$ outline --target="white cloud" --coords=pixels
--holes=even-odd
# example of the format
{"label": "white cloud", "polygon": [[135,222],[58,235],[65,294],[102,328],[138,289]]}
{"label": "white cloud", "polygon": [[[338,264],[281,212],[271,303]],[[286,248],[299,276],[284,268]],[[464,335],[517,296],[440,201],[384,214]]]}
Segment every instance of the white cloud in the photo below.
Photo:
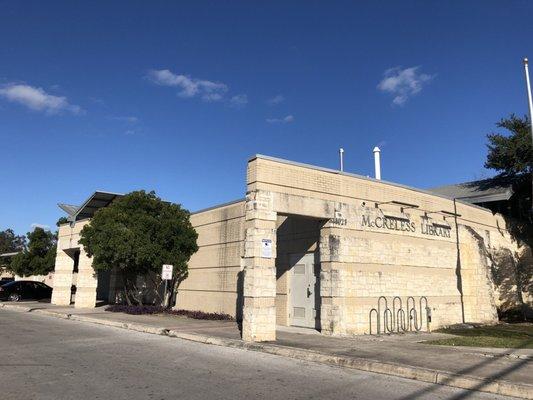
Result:
{"label": "white cloud", "polygon": [[131,124],[135,124],[140,121],[139,120],[138,117],[132,116],[117,116],[113,117],[109,117],[113,120],[124,122]]}
{"label": "white cloud", "polygon": [[41,228],[45,230],[50,230],[50,226],[48,225],[36,223],[32,223],[31,225],[31,229],[34,230],[36,228]]}
{"label": "white cloud", "polygon": [[231,97],[230,101],[230,105],[236,108],[240,108],[246,106],[248,103],[248,98],[246,94],[239,94],[232,97]]}
{"label": "white cloud", "polygon": [[434,76],[418,72],[420,67],[419,66],[402,69],[401,67],[397,67],[386,70],[383,78],[377,87],[380,91],[392,94],[394,97],[392,101],[393,104],[401,106],[411,97],[421,91],[424,86],[432,80]]}
{"label": "white cloud", "polygon": [[206,94],[202,95],[202,99],[207,102],[213,102],[220,101],[223,97],[223,95],[219,93],[215,92],[216,93],[204,93]]}
{"label": "white cloud", "polygon": [[288,115],[282,118],[270,118],[266,119],[266,122],[273,124],[280,123],[286,124],[294,122],[295,119],[293,115]]}
{"label": "white cloud", "polygon": [[162,70],[150,70],[148,73],[148,78],[154,83],[161,86],[176,87],[180,89],[178,93],[179,96],[185,98],[199,97],[208,102],[217,101],[221,100],[228,89],[227,85],[223,83],[200,79],[192,78],[192,77],[180,74],[175,74],[167,69]]}
{"label": "white cloud", "polygon": [[272,105],[276,105],[281,103],[285,101],[285,99],[283,95],[281,94],[279,94],[275,96],[266,100],[267,104]]}
{"label": "white cloud", "polygon": [[11,102],[20,104],[25,106],[32,110],[38,111],[42,111],[48,114],[57,114],[66,111],[70,112],[74,114],[79,114],[83,113],[81,107],[69,103],[66,97],[50,95],[41,88],[30,86],[31,85],[10,83],[0,88],[0,95]]}
{"label": "white cloud", "polygon": [[106,104],[104,100],[100,98],[91,96],[90,98],[89,96],[89,100],[95,104],[99,105],[100,106],[106,106]]}

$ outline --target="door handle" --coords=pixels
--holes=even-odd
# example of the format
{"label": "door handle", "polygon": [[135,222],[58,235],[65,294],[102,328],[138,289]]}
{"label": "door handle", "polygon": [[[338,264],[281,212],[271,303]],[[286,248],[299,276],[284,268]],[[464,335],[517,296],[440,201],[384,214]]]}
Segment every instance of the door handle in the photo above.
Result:
{"label": "door handle", "polygon": [[307,297],[310,297],[312,293],[309,288],[308,286],[307,291]]}

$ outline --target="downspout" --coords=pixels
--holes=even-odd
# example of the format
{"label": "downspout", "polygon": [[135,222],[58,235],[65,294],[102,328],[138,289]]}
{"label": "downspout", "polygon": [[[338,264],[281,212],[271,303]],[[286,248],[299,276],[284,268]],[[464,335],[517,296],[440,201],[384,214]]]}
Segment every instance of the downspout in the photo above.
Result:
{"label": "downspout", "polygon": [[465,323],[465,317],[464,300],[463,291],[461,263],[460,244],[459,240],[458,219],[457,206],[456,202],[456,198],[453,199],[454,211],[454,217],[456,237],[457,259],[456,266],[457,288],[460,294],[461,310],[462,319],[462,323]]}

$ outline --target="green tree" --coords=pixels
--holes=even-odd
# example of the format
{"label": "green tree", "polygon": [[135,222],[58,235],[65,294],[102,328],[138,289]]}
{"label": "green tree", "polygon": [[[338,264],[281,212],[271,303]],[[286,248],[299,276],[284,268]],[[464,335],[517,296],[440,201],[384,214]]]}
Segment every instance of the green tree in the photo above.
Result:
{"label": "green tree", "polygon": [[12,229],[7,229],[4,231],[0,231],[0,254],[21,251],[24,249],[26,240],[25,236],[21,235],[16,235]]}
{"label": "green tree", "polygon": [[38,227],[27,234],[28,240],[28,247],[12,258],[9,269],[16,274],[22,276],[41,275],[45,275],[54,270],[56,253],[57,238],[56,234]]}
{"label": "green tree", "polygon": [[[143,302],[137,294],[136,280],[138,276],[156,276],[161,283],[160,273],[163,264],[170,264],[174,266],[173,279],[170,283],[171,295],[175,293],[180,283],[187,275],[187,264],[190,258],[198,249],[196,241],[198,236],[190,222],[190,213],[179,205],[162,201],[154,192],[134,191],[116,200],[107,207],[97,211],[89,224],[82,229],[80,241],[88,255],[93,257],[93,267],[96,271],[109,270],[115,267],[120,271],[123,281],[125,298],[128,304]],[[168,297],[164,304],[168,305]]]}
{"label": "green tree", "polygon": [[[525,116],[521,118],[512,114],[507,118],[502,119],[495,125],[506,130],[505,134],[493,133],[487,135],[489,141],[487,159],[484,167],[498,171],[500,176],[510,177],[514,183],[515,193],[509,204],[510,209],[508,215],[504,215],[507,223],[507,228],[520,245],[525,244],[530,248],[516,254],[507,254],[502,251],[496,252],[492,256],[498,266],[493,269],[493,277],[499,284],[501,300],[509,298],[511,300],[504,300],[501,304],[512,304],[516,301],[520,308],[520,312],[525,320],[528,313],[528,306],[524,300],[523,293],[533,294],[533,286],[531,278],[533,274],[533,267],[531,263],[531,252],[533,248],[533,213],[531,213],[531,200],[532,192],[531,175],[533,171],[533,148],[529,118]],[[499,310],[508,314],[510,310]],[[516,312],[511,307],[511,312]]]}
{"label": "green tree", "polygon": [[56,223],[56,226],[59,227],[61,225],[69,222],[68,218],[64,216],[63,216],[61,217],[60,217]]}
{"label": "green tree", "polygon": [[510,117],[502,119],[495,125],[499,128],[507,130],[509,134],[493,133],[487,135],[489,142],[487,146],[489,150],[485,164],[486,168],[494,169],[503,175],[512,176],[514,175],[533,172],[533,147],[529,120],[527,116],[521,118],[512,114]]}

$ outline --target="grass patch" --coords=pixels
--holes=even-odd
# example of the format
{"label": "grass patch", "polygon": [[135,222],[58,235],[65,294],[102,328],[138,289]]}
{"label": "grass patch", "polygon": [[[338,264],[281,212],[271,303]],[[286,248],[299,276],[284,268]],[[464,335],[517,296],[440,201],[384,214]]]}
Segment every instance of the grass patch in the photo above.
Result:
{"label": "grass patch", "polygon": [[434,332],[456,335],[454,337],[423,342],[427,344],[455,346],[490,347],[491,348],[518,348],[533,349],[533,324],[529,323],[524,323],[520,324],[502,324],[491,326],[477,326],[473,328],[458,328],[460,329],[451,328],[441,329]]}

